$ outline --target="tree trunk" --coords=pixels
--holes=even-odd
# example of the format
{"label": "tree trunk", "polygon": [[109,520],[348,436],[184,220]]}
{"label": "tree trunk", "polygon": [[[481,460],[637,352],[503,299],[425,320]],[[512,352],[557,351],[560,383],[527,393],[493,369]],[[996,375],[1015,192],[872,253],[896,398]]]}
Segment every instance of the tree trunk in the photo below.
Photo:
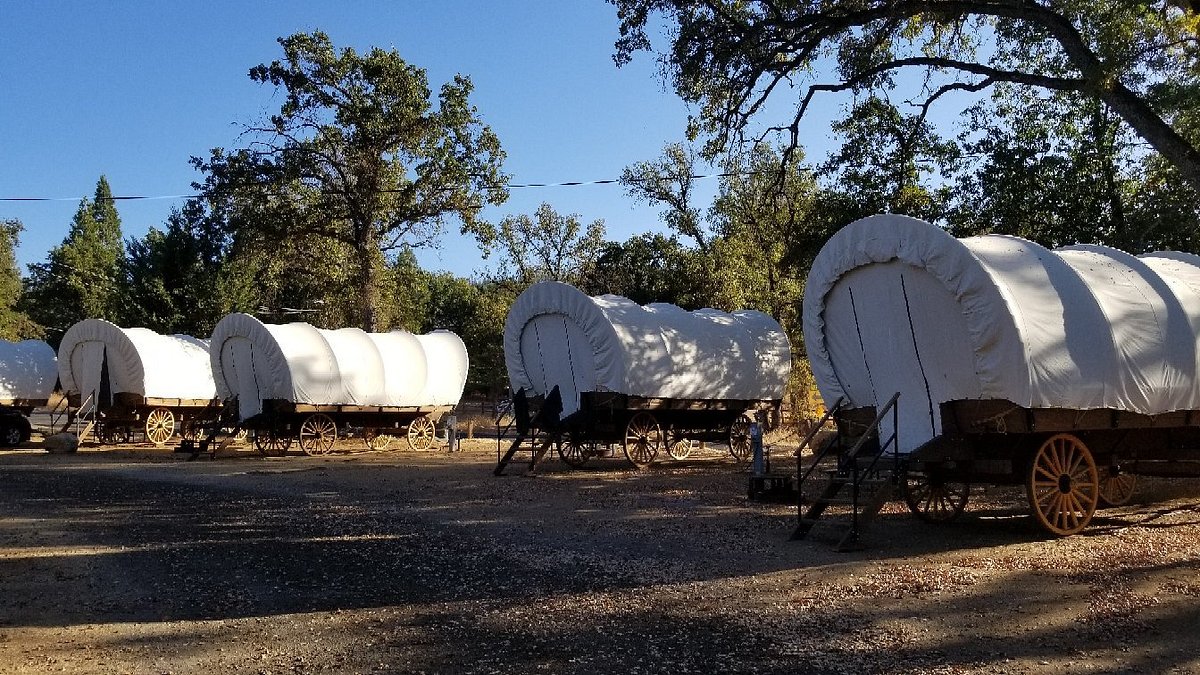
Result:
{"label": "tree trunk", "polygon": [[372,242],[360,240],[355,247],[359,265],[359,278],[361,297],[361,311],[362,323],[361,327],[364,331],[371,333],[379,331],[379,317],[380,287],[379,289],[380,271],[377,262],[377,252]]}

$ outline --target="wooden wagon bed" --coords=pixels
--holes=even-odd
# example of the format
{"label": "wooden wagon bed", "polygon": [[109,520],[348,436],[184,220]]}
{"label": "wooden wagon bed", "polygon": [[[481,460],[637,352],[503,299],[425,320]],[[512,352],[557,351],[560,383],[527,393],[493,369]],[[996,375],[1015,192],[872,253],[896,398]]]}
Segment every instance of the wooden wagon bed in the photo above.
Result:
{"label": "wooden wagon bed", "polygon": [[[837,409],[832,416],[838,427],[838,448],[855,447],[840,463],[848,466],[871,454],[880,468],[893,467],[908,508],[917,516],[930,522],[952,521],[966,508],[971,484],[1024,485],[1030,511],[1042,528],[1058,536],[1074,534],[1086,528],[1098,507],[1122,505],[1132,498],[1137,476],[1200,477],[1200,411],[1185,410],[1149,415],[1111,408],[1091,409],[1034,408],[994,399],[953,401],[941,404],[941,433],[906,455],[896,454],[894,437],[880,441],[879,419],[874,408]],[[880,454],[892,454],[881,462]]]}
{"label": "wooden wagon bed", "polygon": [[241,422],[238,427],[254,432],[254,443],[262,454],[272,456],[285,455],[294,439],[305,454],[318,455],[331,453],[340,428],[360,427],[368,450],[387,450],[402,432],[411,448],[425,451],[434,445],[436,438],[436,423],[455,408],[449,405],[433,406],[390,406],[299,403],[281,399],[263,400],[262,412]]}

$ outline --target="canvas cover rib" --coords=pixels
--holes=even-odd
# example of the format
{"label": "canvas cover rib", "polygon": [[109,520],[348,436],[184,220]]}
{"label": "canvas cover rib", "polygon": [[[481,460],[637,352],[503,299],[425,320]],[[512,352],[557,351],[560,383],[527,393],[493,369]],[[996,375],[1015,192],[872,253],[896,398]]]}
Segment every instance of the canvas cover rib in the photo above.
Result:
{"label": "canvas cover rib", "polygon": [[654,303],[643,306],[616,294],[590,297],[574,287],[560,282],[543,282],[530,286],[515,300],[506,318],[504,336],[505,361],[512,389],[543,396],[557,385],[563,398],[563,415],[578,410],[580,392],[607,391],[639,396],[686,399],[725,399],[770,400],[782,398],[791,367],[790,343],[776,320],[752,309],[731,313],[708,309],[690,312],[670,304]]}
{"label": "canvas cover rib", "polygon": [[1079,409],[1111,408],[1151,415],[1200,408],[1200,390],[1195,384],[1200,354],[1200,259],[1185,254],[1155,253],[1140,258],[1103,246],[1081,245],[1051,251],[1021,238],[993,235],[956,239],[932,224],[903,216],[879,215],[851,223],[834,235],[819,253],[809,274],[803,306],[806,345],[819,389],[828,403],[844,396],[850,406],[880,405],[900,390],[900,448],[910,450],[942,432],[939,412],[929,419],[928,408],[950,400],[1005,399],[1022,406]]}

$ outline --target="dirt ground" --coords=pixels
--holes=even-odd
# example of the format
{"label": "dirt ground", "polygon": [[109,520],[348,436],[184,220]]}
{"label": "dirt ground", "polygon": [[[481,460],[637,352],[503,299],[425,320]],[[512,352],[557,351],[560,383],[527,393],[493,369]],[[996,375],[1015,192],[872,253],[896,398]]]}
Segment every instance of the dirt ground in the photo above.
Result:
{"label": "dirt ground", "polygon": [[408,451],[265,459],[249,453],[190,462],[168,451],[131,448],[53,456],[30,448],[0,454],[0,673],[328,673],[419,672],[484,673],[930,673],[1199,672],[1200,664],[1200,482],[1144,481],[1131,505],[1099,512],[1085,535],[1051,540],[1034,526],[1013,489],[977,491],[964,519],[940,526],[921,523],[893,504],[868,533],[865,550],[839,554],[818,529],[809,540],[789,541],[796,509],[746,501],[746,472],[715,451],[635,472],[615,458],[575,472],[552,460],[534,477],[515,465],[505,477],[494,477],[495,441],[474,441],[458,453]]}

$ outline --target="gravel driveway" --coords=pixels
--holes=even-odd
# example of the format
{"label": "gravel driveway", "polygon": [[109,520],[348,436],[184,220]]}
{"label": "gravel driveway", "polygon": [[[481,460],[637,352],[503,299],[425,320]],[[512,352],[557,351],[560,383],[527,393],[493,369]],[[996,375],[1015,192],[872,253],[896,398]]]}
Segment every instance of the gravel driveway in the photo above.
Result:
{"label": "gravel driveway", "polygon": [[616,459],[576,472],[549,461],[540,475],[492,477],[496,445],[478,440],[458,454],[402,452],[263,459],[249,454],[191,462],[162,450],[83,451],[62,457],[28,449],[0,455],[0,673],[271,673],[409,672],[530,673],[1200,672],[1200,482],[1146,482],[1130,506],[1101,512],[1084,536],[1047,540],[1025,514],[1017,492],[994,489],[974,496],[965,518],[946,526],[923,525],[892,504],[870,532],[865,550],[838,554],[826,538],[789,542],[795,507],[746,503],[746,474],[716,452],[634,473]]}

